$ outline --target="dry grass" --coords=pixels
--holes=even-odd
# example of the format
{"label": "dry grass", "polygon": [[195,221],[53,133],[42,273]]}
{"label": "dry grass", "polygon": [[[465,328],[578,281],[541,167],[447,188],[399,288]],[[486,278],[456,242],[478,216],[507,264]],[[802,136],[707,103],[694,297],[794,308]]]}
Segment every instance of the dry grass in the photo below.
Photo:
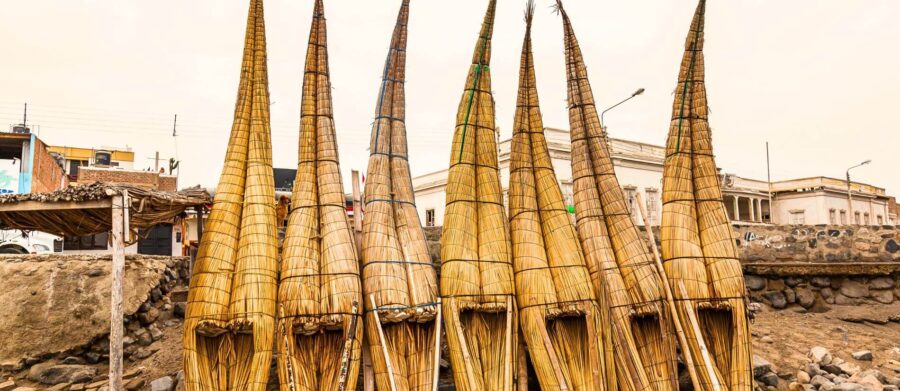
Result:
{"label": "dry grass", "polygon": [[[661,230],[661,249],[667,275],[679,302],[680,318],[689,335],[690,352],[696,365],[694,384],[700,389],[750,390],[752,386],[750,355],[750,334],[746,316],[743,278],[732,231],[722,200],[719,180],[713,155],[708,119],[703,52],[705,0],[700,0],[686,41],[667,144],[667,156],[664,169],[663,200],[663,218]],[[710,358],[701,353],[701,342],[709,349]],[[698,324],[685,324],[696,317]],[[687,316],[692,309],[696,311],[695,316]],[[686,305],[685,300],[693,301],[695,305]]]}
{"label": "dry grass", "polygon": [[[358,376],[363,326],[350,329],[353,318],[362,316],[352,308],[362,306],[358,259],[353,233],[346,216],[343,186],[341,181],[333,117],[323,1],[316,0],[306,57],[302,99],[298,168],[292,196],[292,208],[285,235],[278,298],[280,328],[284,327],[286,340],[278,343],[278,367],[282,389],[305,390],[336,390],[340,381],[341,357],[346,354],[350,358],[346,381],[346,389],[354,389]],[[349,346],[351,352],[345,352],[345,346]]]}
{"label": "dry grass", "polygon": [[493,97],[491,91],[490,56],[496,1],[490,0],[460,103],[451,151],[446,200],[447,204],[441,241],[442,264],[440,285],[447,336],[457,389],[468,391],[512,390],[517,327],[511,327],[511,317],[515,317],[514,288],[508,221],[504,210],[502,190],[499,177]]}
{"label": "dry grass", "polygon": [[242,72],[233,126],[226,155],[225,164],[192,276],[185,321],[184,354],[186,389],[191,390],[264,390],[268,379],[273,344],[277,262],[273,179],[272,172],[264,19],[261,0],[253,0],[249,12]]}

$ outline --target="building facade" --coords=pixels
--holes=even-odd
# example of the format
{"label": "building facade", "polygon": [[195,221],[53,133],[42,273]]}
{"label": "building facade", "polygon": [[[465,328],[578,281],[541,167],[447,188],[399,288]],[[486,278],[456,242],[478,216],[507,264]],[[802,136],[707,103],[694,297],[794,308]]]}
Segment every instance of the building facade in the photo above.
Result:
{"label": "building facade", "polygon": [[47,192],[65,188],[69,183],[60,161],[50,153],[46,144],[26,127],[15,127],[19,132],[0,132],[0,194],[17,194],[33,192]]}
{"label": "building facade", "polygon": [[[840,220],[830,220],[830,209],[838,217],[842,206],[847,210],[846,181],[828,178],[810,178],[773,182],[745,178],[719,171],[725,206],[729,217],[734,223],[749,224],[841,224]],[[627,140],[609,138],[608,143],[618,181],[632,206],[631,211],[636,223],[643,225],[636,213],[636,193],[645,201],[650,225],[659,225],[662,211],[662,178],[665,147]],[[447,169],[413,177],[413,183],[417,206],[423,226],[440,226],[443,222]],[[896,214],[890,214],[889,199],[882,188],[854,182],[852,186],[854,197],[854,213],[859,215],[859,219],[847,220],[846,224],[896,224]],[[574,214],[571,162],[571,147],[568,131],[546,127],[545,134],[551,159],[569,211]],[[498,142],[500,178],[504,189],[504,201],[508,190],[511,138]]]}

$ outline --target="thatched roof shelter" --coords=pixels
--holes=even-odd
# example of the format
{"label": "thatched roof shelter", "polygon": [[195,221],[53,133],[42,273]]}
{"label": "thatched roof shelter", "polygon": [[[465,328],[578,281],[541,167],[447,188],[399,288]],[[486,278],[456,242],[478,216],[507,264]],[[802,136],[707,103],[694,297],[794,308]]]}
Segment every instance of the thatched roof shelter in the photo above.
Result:
{"label": "thatched roof shelter", "polygon": [[0,229],[35,230],[65,236],[79,236],[95,234],[110,231],[112,223],[112,199],[116,196],[127,195],[129,224],[132,229],[145,228],[170,221],[187,209],[212,203],[210,196],[203,188],[196,187],[176,192],[160,191],[133,186],[116,184],[106,184],[97,182],[47,193],[12,194],[0,196]]}

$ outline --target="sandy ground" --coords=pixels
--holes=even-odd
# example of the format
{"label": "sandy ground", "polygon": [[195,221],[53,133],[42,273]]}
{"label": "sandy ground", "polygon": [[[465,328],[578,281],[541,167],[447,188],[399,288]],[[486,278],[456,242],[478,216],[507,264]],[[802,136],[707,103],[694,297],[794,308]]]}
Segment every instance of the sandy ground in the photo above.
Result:
{"label": "sandy ground", "polygon": [[[857,364],[863,369],[880,367],[889,360],[900,360],[900,324],[895,321],[887,321],[892,317],[900,317],[900,304],[896,303],[891,305],[831,306],[827,312],[819,313],[798,313],[790,309],[774,311],[765,306],[762,312],[758,314],[751,328],[754,336],[753,353],[771,362],[776,373],[788,372],[794,374],[808,363],[807,354],[812,346],[822,346],[830,350],[833,356]],[[867,349],[873,353],[874,359],[870,362],[852,360],[851,353]],[[897,375],[888,370],[878,368],[886,374]]]}

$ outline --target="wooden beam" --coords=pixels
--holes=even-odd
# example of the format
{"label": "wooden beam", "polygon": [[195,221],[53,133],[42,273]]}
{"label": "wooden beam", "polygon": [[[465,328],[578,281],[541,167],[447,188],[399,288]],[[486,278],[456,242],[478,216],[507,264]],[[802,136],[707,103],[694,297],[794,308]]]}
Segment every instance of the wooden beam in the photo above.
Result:
{"label": "wooden beam", "polygon": [[196,221],[197,225],[196,229],[197,235],[197,242],[198,246],[196,251],[192,252],[190,255],[189,276],[192,276],[194,263],[199,252],[200,244],[202,240],[203,230],[203,214],[204,206],[195,206],[195,211],[197,215]]}
{"label": "wooden beam", "polygon": [[108,198],[99,200],[81,201],[77,202],[73,201],[47,202],[35,201],[25,201],[14,203],[10,203],[0,204],[0,213],[27,212],[59,211],[64,210],[101,209],[111,208],[112,204],[112,198]]}
{"label": "wooden beam", "polygon": [[123,390],[122,380],[123,368],[123,287],[125,254],[124,237],[126,230],[126,222],[125,213],[127,194],[114,196],[111,203],[112,245],[113,249],[111,267],[111,296],[110,323],[109,384],[111,390]]}

